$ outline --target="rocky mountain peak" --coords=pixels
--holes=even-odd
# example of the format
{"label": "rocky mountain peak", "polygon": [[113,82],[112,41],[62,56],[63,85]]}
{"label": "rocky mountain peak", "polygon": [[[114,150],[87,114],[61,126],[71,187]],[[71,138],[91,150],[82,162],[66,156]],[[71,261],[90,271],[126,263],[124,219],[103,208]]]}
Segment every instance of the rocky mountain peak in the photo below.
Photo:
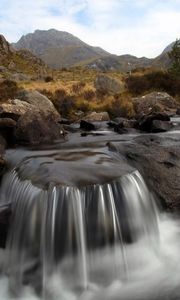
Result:
{"label": "rocky mountain peak", "polygon": [[27,49],[43,60],[48,66],[55,68],[69,67],[74,65],[98,58],[102,56],[106,56],[108,53],[104,50],[100,48],[91,46],[82,41],[78,38],[71,34],[67,32],[54,29],[44,30],[38,30],[40,29],[34,31],[34,33],[30,33],[22,37],[18,42],[13,44],[16,50],[23,49]]}
{"label": "rocky mountain peak", "polygon": [[13,52],[13,50],[9,43],[8,43],[3,35],[0,35],[0,55],[6,55]]}

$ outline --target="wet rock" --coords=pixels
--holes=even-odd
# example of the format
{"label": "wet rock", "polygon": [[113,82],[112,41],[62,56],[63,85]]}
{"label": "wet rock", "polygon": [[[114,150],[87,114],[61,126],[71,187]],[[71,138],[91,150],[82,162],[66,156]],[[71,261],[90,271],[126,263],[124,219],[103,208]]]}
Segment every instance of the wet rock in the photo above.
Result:
{"label": "wet rock", "polygon": [[27,112],[19,118],[15,131],[15,137],[18,143],[25,144],[29,144],[33,145],[34,144],[49,143],[60,138],[64,137],[64,131],[63,129],[54,118],[54,115],[52,114],[47,115],[42,112]]}
{"label": "wet rock", "polygon": [[110,119],[109,114],[106,112],[101,112],[99,113],[93,112],[89,114],[83,118],[83,120],[91,122],[96,122],[105,121],[109,121]]}
{"label": "wet rock", "polygon": [[178,108],[176,112],[177,115],[180,115],[180,108]]}
{"label": "wet rock", "polygon": [[113,121],[109,121],[108,123],[107,121],[107,125],[111,128],[115,128],[117,125],[117,123]]}
{"label": "wet rock", "polygon": [[62,119],[57,123],[64,125],[68,125],[72,124],[72,121],[68,119],[64,118],[60,118]]}
{"label": "wet rock", "polygon": [[150,188],[158,197],[161,200],[161,204],[167,209],[180,212],[180,188],[179,184],[180,180],[180,144],[179,137],[175,135],[167,134],[166,136],[150,135],[142,135],[133,139],[132,142],[124,144],[119,142],[115,143],[110,143],[110,149],[119,153],[124,157],[125,157],[129,164],[139,170],[145,179],[148,184]]}
{"label": "wet rock", "polygon": [[95,82],[94,84],[97,91],[98,92],[104,94],[110,94],[112,95],[121,93],[124,89],[124,85],[122,81],[118,80],[106,75],[102,74],[96,77]]}
{"label": "wet rock", "polygon": [[81,120],[80,123],[80,129],[87,130],[87,131],[96,130],[96,126],[93,124],[84,120]]}
{"label": "wet rock", "polygon": [[7,236],[9,225],[10,218],[11,214],[11,208],[10,204],[5,204],[7,205],[0,205],[0,248],[5,248]]}
{"label": "wet rock", "polygon": [[[170,124],[169,122],[169,126],[167,122],[171,121],[170,120],[170,118],[167,114],[163,113],[154,113],[156,114],[152,114],[146,115],[140,118],[137,122],[138,125],[137,126],[140,130],[148,132],[158,132],[165,131],[166,131],[165,129],[166,127],[168,131],[170,128]],[[160,122],[154,122],[156,121],[162,121]],[[166,123],[163,124],[164,120]],[[159,127],[159,131],[158,131],[158,127]],[[164,130],[161,130],[162,129]]]}
{"label": "wet rock", "polygon": [[121,122],[120,124],[117,124],[114,128],[114,132],[121,134],[124,134],[128,132],[128,130],[122,126]]}
{"label": "wet rock", "polygon": [[78,128],[73,125],[69,125],[63,124],[63,127],[66,132],[74,133],[79,132],[79,128]]}
{"label": "wet rock", "polygon": [[0,133],[5,139],[8,144],[8,145],[12,145],[14,142],[14,130],[16,126],[17,122],[14,120],[10,118],[0,118]]}
{"label": "wet rock", "polygon": [[155,133],[161,132],[165,132],[171,129],[172,127],[172,126],[171,122],[158,120],[153,120],[152,125],[151,131]]}
{"label": "wet rock", "polygon": [[128,132],[128,129],[133,128],[137,128],[137,121],[135,120],[130,120],[123,118],[118,118],[114,119],[114,121],[111,121],[106,124],[111,128],[114,128],[114,132],[116,132],[120,134],[123,134]]}
{"label": "wet rock", "polygon": [[6,162],[4,158],[4,154],[6,146],[6,141],[2,135],[0,135],[0,177],[3,175],[6,168]]}
{"label": "wet rock", "polygon": [[0,155],[3,155],[6,147],[6,142],[2,135],[0,135]]}
{"label": "wet rock", "polygon": [[122,124],[124,128],[136,128],[137,126],[137,120],[133,119],[119,118],[115,118],[114,121],[115,122],[118,124]]}

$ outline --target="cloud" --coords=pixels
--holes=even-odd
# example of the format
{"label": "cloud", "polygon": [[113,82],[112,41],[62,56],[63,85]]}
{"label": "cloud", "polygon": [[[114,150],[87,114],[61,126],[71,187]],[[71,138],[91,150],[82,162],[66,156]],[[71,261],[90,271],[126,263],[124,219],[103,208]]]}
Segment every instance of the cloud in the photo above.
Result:
{"label": "cloud", "polygon": [[100,46],[112,53],[121,54],[130,53],[137,56],[142,56],[153,57],[161,53],[164,47],[180,36],[180,0],[171,1],[167,0],[68,0],[38,0],[34,1],[26,0],[1,0],[0,5],[0,32],[5,35],[10,42],[18,40],[22,35],[37,29],[45,29],[54,28],[72,33],[86,42],[93,45]]}

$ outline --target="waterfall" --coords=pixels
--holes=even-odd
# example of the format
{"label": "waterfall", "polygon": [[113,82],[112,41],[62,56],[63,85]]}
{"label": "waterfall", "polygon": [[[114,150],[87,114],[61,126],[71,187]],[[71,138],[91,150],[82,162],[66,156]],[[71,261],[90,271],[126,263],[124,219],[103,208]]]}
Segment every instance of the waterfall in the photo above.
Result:
{"label": "waterfall", "polygon": [[1,204],[12,203],[12,213],[9,232],[6,247],[7,254],[4,263],[4,273],[9,277],[10,289],[14,292],[19,292],[24,285],[31,284],[38,293],[43,293],[44,299],[49,299],[50,295],[47,289],[49,280],[53,274],[57,274],[68,288],[68,290],[79,291],[87,290],[92,284],[104,286],[110,284],[115,280],[128,281],[129,274],[131,266],[127,254],[127,246],[143,238],[151,248],[158,244],[158,214],[154,200],[139,172],[135,171],[103,184],[91,184],[84,186],[70,186],[51,183],[44,189],[34,185],[30,180],[21,179],[17,170],[13,169],[4,177],[1,188]]}

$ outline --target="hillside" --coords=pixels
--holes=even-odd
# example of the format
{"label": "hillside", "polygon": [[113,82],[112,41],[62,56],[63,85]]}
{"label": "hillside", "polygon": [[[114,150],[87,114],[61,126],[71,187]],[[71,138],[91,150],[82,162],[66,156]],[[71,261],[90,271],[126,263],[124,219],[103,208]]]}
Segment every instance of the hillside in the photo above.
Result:
{"label": "hillside", "polygon": [[146,57],[138,58],[137,57],[130,55],[124,55],[118,56],[114,55],[110,55],[103,58],[100,58],[96,60],[89,63],[88,66],[89,67],[97,70],[104,71],[114,71],[127,72],[135,69],[141,67],[150,67],[152,62],[151,59],[145,58]]}
{"label": "hillside", "polygon": [[42,60],[38,58],[29,51],[27,50],[21,50],[17,51],[8,43],[3,35],[0,35],[0,58],[1,76],[5,77],[11,75],[18,77],[18,74],[22,75],[38,76],[47,74],[48,68],[46,65]]}
{"label": "hillside", "polygon": [[175,42],[173,42],[169,44],[163,51],[159,56],[154,59],[153,64],[155,66],[167,68],[169,67],[171,62],[168,55],[168,52],[170,52]]}
{"label": "hillside", "polygon": [[40,58],[48,65],[54,68],[58,68],[67,67],[75,65],[80,64],[88,60],[96,59],[100,57],[108,55],[108,53],[102,49],[97,47],[93,47],[88,45],[76,37],[69,33],[52,29],[46,31],[44,30],[37,30],[33,33],[31,33],[21,37],[21,39],[16,43],[12,44],[14,48],[18,50],[21,49],[27,49],[31,51]]}

